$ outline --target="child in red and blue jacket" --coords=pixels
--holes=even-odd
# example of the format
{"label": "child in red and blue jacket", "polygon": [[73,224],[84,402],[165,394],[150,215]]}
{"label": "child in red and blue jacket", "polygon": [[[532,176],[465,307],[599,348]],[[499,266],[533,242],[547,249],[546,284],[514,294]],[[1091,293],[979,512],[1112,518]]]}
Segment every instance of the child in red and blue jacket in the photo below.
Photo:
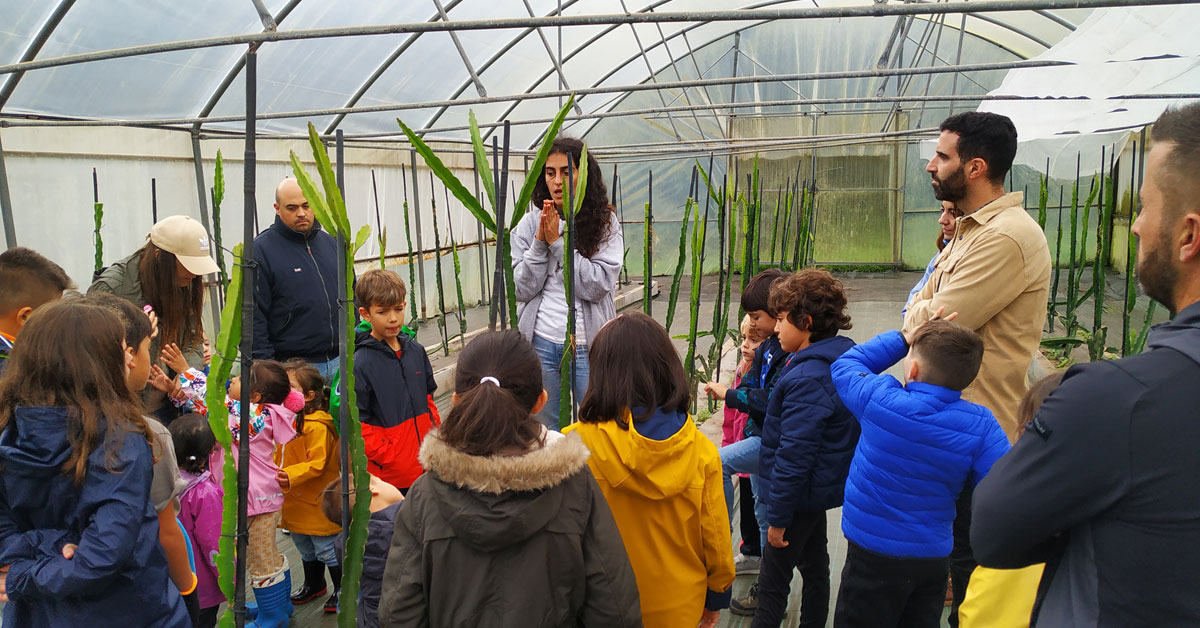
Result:
{"label": "child in red and blue jacket", "polygon": [[358,278],[355,288],[355,301],[362,319],[371,324],[371,330],[357,333],[354,366],[356,400],[364,439],[369,472],[405,492],[423,471],[418,459],[419,449],[428,431],[441,423],[432,395],[436,388],[431,365],[424,347],[400,332],[405,319],[406,289],[398,275],[387,270],[371,269]]}

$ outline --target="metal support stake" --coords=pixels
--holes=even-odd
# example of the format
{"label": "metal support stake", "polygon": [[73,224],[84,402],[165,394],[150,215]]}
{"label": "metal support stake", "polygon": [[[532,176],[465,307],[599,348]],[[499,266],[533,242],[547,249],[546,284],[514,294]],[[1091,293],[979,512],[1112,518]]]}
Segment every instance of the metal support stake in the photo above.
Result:
{"label": "metal support stake", "polygon": [[[339,378],[338,389],[342,395],[343,403],[339,404],[338,420],[342,437],[339,444],[342,468],[341,479],[342,501],[342,529],[348,533],[350,529],[352,516],[350,500],[351,489],[350,474],[352,463],[349,450],[350,418],[349,406],[345,402],[349,377],[347,366],[348,362],[347,329],[347,308],[349,304],[348,288],[345,279],[347,273],[346,234],[339,229],[337,235],[338,271],[338,286]],[[342,129],[337,129],[336,134],[336,177],[339,190],[345,199],[344,182],[344,139]],[[334,582],[335,590],[341,584]]]}
{"label": "metal support stake", "polygon": [[[210,250],[216,255],[222,255],[214,238],[215,228],[209,215],[207,186],[205,182],[198,131],[193,130],[191,134],[193,158],[201,220],[202,224],[208,231],[211,246]],[[209,283],[209,293],[208,297],[213,319],[213,332],[211,336],[214,342],[220,331],[220,312],[222,295],[220,274],[215,281]]]}
{"label": "metal support stake", "polygon": [[420,292],[420,301],[421,321],[426,320],[426,290],[423,250],[421,242],[421,213],[419,209],[419,185],[416,164],[417,153],[414,148],[410,153],[410,162],[412,166],[413,195],[412,214],[416,225],[417,251],[416,261],[418,265],[418,276]]}
{"label": "metal support stake", "polygon": [[[253,261],[253,250],[256,180],[255,134],[256,130],[256,45],[251,45],[246,56],[245,75],[246,120],[245,125],[243,251],[242,263],[244,267],[240,352],[241,362],[241,373],[247,385],[241,387],[239,437],[237,445],[240,461],[250,460],[249,442],[251,411],[251,392],[250,371],[252,351],[256,269]],[[248,537],[247,495],[249,480],[249,464],[240,464],[237,470],[237,524],[234,610],[236,628],[243,628],[246,622],[247,549]]]}
{"label": "metal support stake", "polygon": [[6,248],[12,248],[17,246],[15,226],[9,187],[7,176],[2,143],[0,143],[0,213],[2,217],[5,234],[6,244]]}

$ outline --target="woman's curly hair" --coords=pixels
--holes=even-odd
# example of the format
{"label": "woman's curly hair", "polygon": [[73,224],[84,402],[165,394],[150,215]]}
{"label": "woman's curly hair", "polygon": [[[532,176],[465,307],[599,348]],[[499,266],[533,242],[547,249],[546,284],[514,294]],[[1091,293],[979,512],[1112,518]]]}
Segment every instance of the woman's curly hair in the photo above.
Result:
{"label": "woman's curly hair", "polygon": [[842,282],[831,275],[827,270],[805,269],[780,278],[773,283],[769,300],[770,309],[779,314],[786,314],[790,322],[798,328],[810,330],[812,343],[835,336],[839,330],[848,330],[852,328],[851,319],[845,312],[847,300]]}
{"label": "woman's curly hair", "polygon": [[[608,194],[601,169],[594,156],[588,153],[588,178],[581,209],[575,217],[574,232],[575,249],[585,257],[590,258],[598,252],[611,228],[611,221],[616,220],[613,208],[608,199]],[[549,154],[560,154],[569,155],[573,164],[578,164],[582,156],[583,141],[573,138],[561,136],[554,140]],[[544,201],[551,198],[544,176],[538,178],[532,197],[532,207],[540,209]]]}

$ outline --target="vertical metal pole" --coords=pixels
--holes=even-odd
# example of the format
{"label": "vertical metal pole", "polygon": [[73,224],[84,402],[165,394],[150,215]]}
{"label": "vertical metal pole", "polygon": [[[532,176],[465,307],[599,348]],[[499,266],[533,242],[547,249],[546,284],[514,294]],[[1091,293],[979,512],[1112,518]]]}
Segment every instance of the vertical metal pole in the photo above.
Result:
{"label": "vertical metal pole", "polygon": [[[199,133],[194,130],[191,134],[194,167],[196,179],[198,199],[202,224],[209,232],[211,249],[214,255],[222,255],[217,243],[213,237],[216,231],[209,214],[207,188],[204,176],[199,137]],[[219,274],[214,282],[209,282],[209,290],[208,299],[212,313],[214,329],[211,338],[214,342],[220,330],[221,291],[220,290],[221,278]]]}
{"label": "vertical metal pole", "polygon": [[[508,196],[509,160],[511,141],[511,125],[509,121],[505,120],[503,135],[499,181],[500,185],[497,191],[498,200],[501,205],[506,205]],[[508,325],[517,326],[517,320],[509,321],[507,277],[514,271],[511,267],[505,267],[498,265],[500,284],[504,287],[499,293],[501,297],[500,322],[502,330]],[[502,242],[498,240],[498,245],[506,247],[511,252],[511,244],[507,235]],[[498,230],[502,229],[498,224]]]}
{"label": "vertical metal pole", "polygon": [[[568,353],[569,385],[568,390],[562,392],[570,401],[572,423],[577,422],[577,411],[574,391],[576,383],[576,367],[577,353],[576,322],[575,291],[576,285],[574,269],[574,228],[575,224],[574,213],[575,198],[574,173],[576,165],[570,152],[567,152],[568,172],[568,193],[563,197],[569,200],[563,208],[566,222],[566,237],[564,241],[564,255],[566,262],[564,269],[564,280],[569,283],[571,297],[568,301],[567,336],[573,340],[569,346],[564,346],[564,353]],[[586,163],[581,166],[587,168]]]}
{"label": "vertical metal pole", "polygon": [[[738,75],[738,59],[740,55],[740,40],[741,30],[734,33],[733,56],[733,65],[731,77],[735,79]],[[731,104],[737,103],[736,95],[737,85],[736,83],[731,85],[730,97],[729,100]]]}
{"label": "vertical metal pole", "polygon": [[[959,41],[958,41],[955,65],[961,65],[962,52],[965,35],[965,26],[967,14],[963,13],[961,16]],[[954,72],[952,78],[952,86],[950,91],[950,95],[957,95],[957,87],[959,72]],[[955,110],[955,101],[951,100],[950,105],[949,114],[954,116]]]}
{"label": "vertical metal pole", "polygon": [[[477,231],[480,280],[480,305],[487,304],[489,300],[486,270],[486,241],[482,223],[476,221]],[[480,180],[478,166],[473,171],[474,176],[475,192],[476,198],[481,198]]]}
{"label": "vertical metal pole", "polygon": [[2,143],[0,143],[0,214],[2,217],[5,234],[6,244],[6,248],[12,248],[17,246],[16,234],[10,192],[8,183]]}
{"label": "vertical metal pole", "polygon": [[420,291],[420,298],[421,320],[426,320],[426,289],[423,259],[423,250],[421,242],[421,214],[419,210],[419,187],[416,164],[417,155],[415,149],[410,152],[410,159],[412,164],[413,196],[412,212],[416,226],[417,248],[416,260],[418,264],[418,276]]}
{"label": "vertical metal pole", "polygon": [[152,178],[152,224],[157,224],[158,220],[157,203],[156,178]]}
{"label": "vertical metal pole", "polygon": [[246,621],[246,588],[247,582],[246,563],[248,536],[247,496],[249,479],[249,441],[251,410],[250,396],[253,383],[251,379],[254,308],[256,269],[253,259],[254,219],[255,212],[256,170],[255,136],[256,130],[256,46],[251,44],[246,56],[245,74],[246,114],[245,125],[243,259],[244,273],[240,351],[241,361],[240,429],[238,443],[239,460],[244,461],[237,467],[237,528],[234,614],[236,628],[243,628]]}
{"label": "vertical metal pole", "polygon": [[[653,316],[652,298],[653,256],[653,237],[646,238],[647,246],[646,256],[649,263],[644,270],[644,278],[645,290],[644,297],[646,301],[645,314]],[[653,203],[652,199],[653,181],[653,175],[652,171],[648,171],[647,202],[647,222],[645,229],[651,229],[653,222]]]}
{"label": "vertical metal pole", "polygon": [[[339,379],[338,388],[342,395],[343,403],[339,404],[338,420],[341,435],[350,435],[350,415],[349,406],[345,402],[349,376],[348,369],[347,324],[348,318],[346,309],[349,304],[348,286],[345,278],[347,274],[347,248],[346,235],[338,228],[337,239],[338,273],[338,302],[339,320],[338,324],[339,340]],[[339,441],[340,453],[342,464],[341,483],[342,497],[342,529],[349,533],[352,515],[350,501],[351,488],[349,474],[351,467],[348,437],[341,437]],[[338,187],[345,199],[344,176],[344,145],[342,129],[337,129],[335,134],[336,142],[336,177]],[[335,590],[340,587],[340,583],[334,583]]]}

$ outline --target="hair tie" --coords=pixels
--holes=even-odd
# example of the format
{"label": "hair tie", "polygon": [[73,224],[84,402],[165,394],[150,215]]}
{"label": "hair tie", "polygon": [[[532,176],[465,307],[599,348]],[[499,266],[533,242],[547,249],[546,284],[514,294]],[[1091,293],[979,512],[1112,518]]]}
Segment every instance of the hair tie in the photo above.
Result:
{"label": "hair tie", "polygon": [[197,456],[191,455],[192,456],[188,456],[187,459],[189,461],[193,461],[193,462],[198,460]]}
{"label": "hair tie", "polygon": [[497,387],[501,387],[500,381],[496,378],[492,376],[486,376],[481,378],[479,383],[482,384],[486,382],[490,382],[496,385]]}

